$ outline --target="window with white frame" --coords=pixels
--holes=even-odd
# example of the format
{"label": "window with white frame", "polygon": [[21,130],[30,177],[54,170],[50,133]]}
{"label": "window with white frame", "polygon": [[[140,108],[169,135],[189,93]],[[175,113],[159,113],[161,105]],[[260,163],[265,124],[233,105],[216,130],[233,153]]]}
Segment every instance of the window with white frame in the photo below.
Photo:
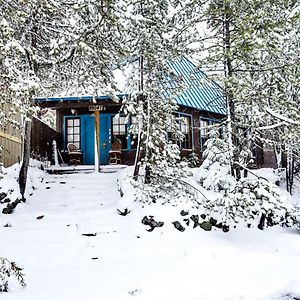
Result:
{"label": "window with white frame", "polygon": [[122,149],[127,149],[127,137],[126,118],[123,116],[115,115],[112,119],[112,137],[113,141],[116,140],[120,140],[122,144]]}
{"label": "window with white frame", "polygon": [[67,133],[67,143],[73,143],[79,150],[80,148],[80,118],[71,118],[67,119],[67,129],[66,127]]}

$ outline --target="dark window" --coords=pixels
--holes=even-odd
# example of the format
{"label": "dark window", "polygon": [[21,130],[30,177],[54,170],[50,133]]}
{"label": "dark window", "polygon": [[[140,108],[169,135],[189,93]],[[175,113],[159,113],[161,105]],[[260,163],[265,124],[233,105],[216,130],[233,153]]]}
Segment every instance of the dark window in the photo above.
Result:
{"label": "dark window", "polygon": [[175,130],[177,133],[179,129],[180,131],[180,119],[178,113],[174,113],[167,121],[166,123],[166,127],[167,137],[168,141],[170,141],[174,144],[177,144],[180,148],[180,143],[178,139],[178,134],[175,133]]}
{"label": "dark window", "polygon": [[112,141],[116,140],[120,140],[122,144],[122,149],[127,149],[127,135],[126,120],[124,116],[115,115],[112,119]]}
{"label": "dark window", "polygon": [[184,149],[191,149],[192,147],[192,134],[191,121],[191,117],[189,116],[185,116],[181,115],[180,118],[180,129],[183,134],[183,139],[181,143],[181,148]]}
{"label": "dark window", "polygon": [[208,128],[209,124],[209,120],[201,119],[200,122],[200,132],[201,146],[201,150],[203,151],[205,147],[206,146],[204,146],[209,137],[209,130]]}
{"label": "dark window", "polygon": [[176,122],[177,129],[176,130],[178,130],[183,134],[183,138],[181,142],[178,139],[178,135],[174,134],[173,130],[175,130],[174,125],[172,126],[167,124],[167,128],[168,140],[173,142],[171,143],[175,144],[179,144],[177,145],[182,149],[192,149],[192,137],[191,116],[181,115],[183,114],[178,113],[174,115],[174,119],[173,119],[169,122]]}
{"label": "dark window", "polygon": [[71,143],[75,144],[78,149],[80,149],[80,118],[69,118],[71,119],[67,119],[67,143]]}

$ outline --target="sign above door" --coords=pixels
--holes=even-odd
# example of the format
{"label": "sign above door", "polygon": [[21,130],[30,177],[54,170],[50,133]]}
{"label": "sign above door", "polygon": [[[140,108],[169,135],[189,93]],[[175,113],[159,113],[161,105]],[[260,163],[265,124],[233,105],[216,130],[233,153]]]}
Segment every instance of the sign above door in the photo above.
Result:
{"label": "sign above door", "polygon": [[89,111],[93,112],[98,111],[104,111],[106,110],[106,106],[100,105],[92,105],[90,106],[89,107]]}

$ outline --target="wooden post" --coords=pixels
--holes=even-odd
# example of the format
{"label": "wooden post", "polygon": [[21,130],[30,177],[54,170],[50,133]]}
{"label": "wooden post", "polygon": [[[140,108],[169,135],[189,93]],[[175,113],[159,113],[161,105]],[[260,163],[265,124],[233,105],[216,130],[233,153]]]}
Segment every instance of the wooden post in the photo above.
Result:
{"label": "wooden post", "polygon": [[100,134],[99,136],[100,130],[100,116],[99,111],[95,111],[94,113],[95,123],[95,159],[95,172],[97,173],[99,172],[99,168],[100,146]]}
{"label": "wooden post", "polygon": [[54,163],[55,167],[59,167],[58,155],[57,144],[55,140],[53,140],[53,149]]}

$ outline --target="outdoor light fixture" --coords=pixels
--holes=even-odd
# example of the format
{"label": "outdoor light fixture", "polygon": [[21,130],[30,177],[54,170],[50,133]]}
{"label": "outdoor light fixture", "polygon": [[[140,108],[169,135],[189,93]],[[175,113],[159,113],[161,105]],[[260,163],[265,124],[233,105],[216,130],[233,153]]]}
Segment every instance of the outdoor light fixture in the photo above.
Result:
{"label": "outdoor light fixture", "polygon": [[73,115],[77,115],[77,110],[75,109],[71,109],[72,116]]}

